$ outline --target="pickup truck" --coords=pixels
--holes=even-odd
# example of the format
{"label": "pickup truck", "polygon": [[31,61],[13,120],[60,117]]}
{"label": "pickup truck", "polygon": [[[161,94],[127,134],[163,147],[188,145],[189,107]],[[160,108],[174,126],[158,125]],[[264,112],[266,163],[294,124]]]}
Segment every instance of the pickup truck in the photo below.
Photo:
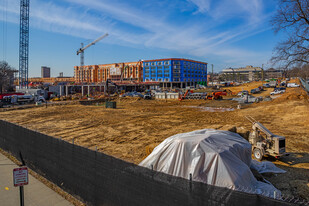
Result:
{"label": "pickup truck", "polygon": [[289,83],[288,82],[287,87],[299,87],[301,86],[295,83]]}
{"label": "pickup truck", "polygon": [[269,94],[272,95],[280,94],[284,93],[284,90],[276,90],[272,92]]}

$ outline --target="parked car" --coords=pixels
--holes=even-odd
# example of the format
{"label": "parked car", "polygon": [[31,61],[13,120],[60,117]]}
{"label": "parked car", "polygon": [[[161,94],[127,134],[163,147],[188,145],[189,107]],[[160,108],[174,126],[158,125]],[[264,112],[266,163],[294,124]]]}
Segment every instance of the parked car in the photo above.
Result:
{"label": "parked car", "polygon": [[286,86],[286,84],[287,83],[284,82],[280,83],[280,86]]}
{"label": "parked car", "polygon": [[274,90],[274,91],[269,94],[271,95],[282,94],[283,92],[283,90]]}
{"label": "parked car", "polygon": [[265,87],[268,88],[271,86],[267,83],[262,85]]}
{"label": "parked car", "polygon": [[255,94],[259,92],[259,90],[257,89],[253,89],[249,92],[251,92],[251,94]]}
{"label": "parked car", "polygon": [[286,88],[284,87],[277,87],[279,88],[274,88],[274,91],[277,90],[285,92],[286,90]]}
{"label": "parked car", "polygon": [[242,90],[244,91],[240,91],[237,95],[238,96],[248,95],[250,93],[246,90]]}
{"label": "parked car", "polygon": [[263,87],[264,86],[260,86],[258,87],[259,91],[265,91]]}

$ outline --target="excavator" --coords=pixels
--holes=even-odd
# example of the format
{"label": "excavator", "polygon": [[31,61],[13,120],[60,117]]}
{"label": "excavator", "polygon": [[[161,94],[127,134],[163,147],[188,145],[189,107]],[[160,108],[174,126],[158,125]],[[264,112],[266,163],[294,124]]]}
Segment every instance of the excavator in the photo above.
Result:
{"label": "excavator", "polygon": [[260,161],[265,155],[269,155],[278,158],[285,155],[289,155],[285,152],[285,137],[275,135],[271,132],[263,125],[252,117],[250,116],[246,116],[246,117],[252,124],[252,130],[249,135],[249,142],[252,146],[252,150],[254,158]]}
{"label": "excavator", "polygon": [[211,100],[220,100],[224,98],[221,96],[226,96],[227,94],[227,92],[225,91],[217,91],[210,93],[206,98],[206,99]]}
{"label": "excavator", "polygon": [[184,100],[190,91],[190,93],[193,93],[193,91],[189,89],[188,88],[183,96],[181,95],[179,98],[180,101]]}

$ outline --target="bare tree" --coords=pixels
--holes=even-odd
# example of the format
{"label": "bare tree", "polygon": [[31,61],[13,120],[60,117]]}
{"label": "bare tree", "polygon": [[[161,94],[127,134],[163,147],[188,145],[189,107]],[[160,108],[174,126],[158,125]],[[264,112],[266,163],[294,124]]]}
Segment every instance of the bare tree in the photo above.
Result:
{"label": "bare tree", "polygon": [[3,61],[1,61],[0,64],[0,93],[11,90],[13,86],[14,80],[14,73],[18,71],[16,70],[10,66],[7,62]]}
{"label": "bare tree", "polygon": [[309,0],[278,0],[279,4],[278,9],[275,15],[271,21],[273,27],[276,33],[282,31],[288,34],[288,39],[284,41],[279,43],[274,49],[275,53],[271,60],[274,64],[280,62],[284,64],[286,68],[297,65],[297,66],[301,66],[309,63]]}

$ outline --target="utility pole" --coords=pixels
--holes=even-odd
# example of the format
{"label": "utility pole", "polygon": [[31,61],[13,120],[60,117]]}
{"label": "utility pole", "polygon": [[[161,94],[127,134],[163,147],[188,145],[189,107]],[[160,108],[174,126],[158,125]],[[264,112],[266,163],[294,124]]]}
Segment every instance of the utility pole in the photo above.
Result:
{"label": "utility pole", "polygon": [[212,88],[213,86],[213,64],[211,64],[212,68],[212,78],[211,76],[212,82]]}
{"label": "utility pole", "polygon": [[264,69],[263,68],[264,64],[262,64],[262,85],[263,87],[264,74]]}

